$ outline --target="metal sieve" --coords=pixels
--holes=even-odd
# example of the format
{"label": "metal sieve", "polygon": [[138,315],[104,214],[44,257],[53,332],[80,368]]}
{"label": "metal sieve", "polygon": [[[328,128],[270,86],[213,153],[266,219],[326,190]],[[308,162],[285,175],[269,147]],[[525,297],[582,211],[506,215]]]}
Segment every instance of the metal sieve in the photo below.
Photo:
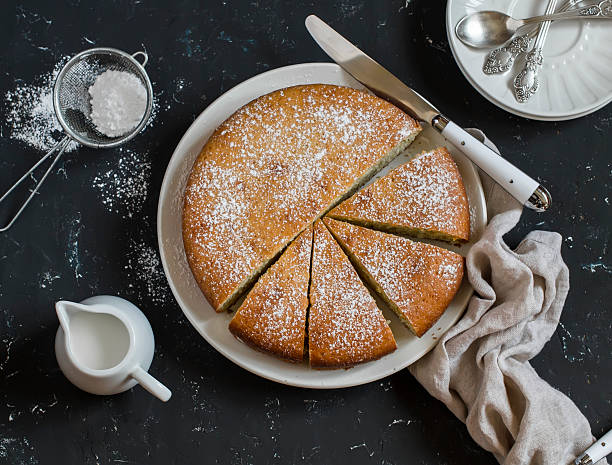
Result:
{"label": "metal sieve", "polygon": [[[57,76],[53,91],[53,101],[55,113],[66,135],[54,146],[11,187],[0,199],[0,203],[46,160],[54,155],[53,161],[14,216],[0,231],[4,232],[11,227],[37,192],[69,144],[74,141],[86,146],[96,148],[109,148],[116,147],[130,140],[144,128],[150,116],[153,103],[152,85],[144,68],[148,60],[147,54],[142,50],[131,55],[120,50],[111,48],[93,48],[80,53],[69,60]],[[118,137],[110,137],[98,131],[90,118],[91,110],[89,88],[100,74],[108,70],[123,71],[128,72],[137,77],[145,87],[147,94],[146,110],[139,124],[132,130]],[[136,59],[142,57],[142,64]]]}

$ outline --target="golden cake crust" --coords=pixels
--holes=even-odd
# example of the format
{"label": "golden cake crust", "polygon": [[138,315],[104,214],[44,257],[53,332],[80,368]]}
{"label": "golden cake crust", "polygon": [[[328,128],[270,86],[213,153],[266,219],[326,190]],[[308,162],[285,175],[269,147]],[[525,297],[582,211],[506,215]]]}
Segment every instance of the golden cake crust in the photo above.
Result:
{"label": "golden cake crust", "polygon": [[310,365],[314,368],[331,368],[346,367],[380,358],[396,349],[395,339],[382,313],[340,247],[322,222],[317,220],[314,227],[314,238],[311,274],[309,324],[308,329]]}
{"label": "golden cake crust", "polygon": [[193,167],[185,189],[183,212],[183,241],[189,265],[199,286],[212,306],[218,311],[226,310],[277,254],[305,228],[380,167],[385,164],[414,139],[420,128],[418,123],[393,105],[379,98],[351,88],[319,84],[293,87],[273,92],[245,105],[218,127],[203,148]]}
{"label": "golden cake crust", "polygon": [[308,302],[308,291],[312,242],[312,226],[310,226],[291,243],[276,262],[262,275],[246,297],[230,322],[229,329],[238,338],[252,347],[290,361],[298,362],[303,360]]}
{"label": "golden cake crust", "polygon": [[454,297],[462,281],[464,265],[464,258],[453,252],[436,246],[365,228],[325,217],[324,221],[349,255],[365,273],[367,281],[398,315],[403,322],[420,338],[441,316]]}
{"label": "golden cake crust", "polygon": [[383,177],[356,193],[350,198],[331,210],[328,216],[360,225],[385,231],[456,242],[464,242],[469,240],[470,224],[468,200],[461,176],[454,161],[446,148],[441,147],[431,151],[425,151],[408,162],[396,168]]}

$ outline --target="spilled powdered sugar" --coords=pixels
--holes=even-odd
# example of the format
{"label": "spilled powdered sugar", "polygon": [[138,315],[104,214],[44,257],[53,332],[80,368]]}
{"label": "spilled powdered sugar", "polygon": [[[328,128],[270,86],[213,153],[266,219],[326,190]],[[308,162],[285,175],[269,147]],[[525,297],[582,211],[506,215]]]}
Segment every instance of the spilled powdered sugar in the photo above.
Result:
{"label": "spilled powdered sugar", "polygon": [[67,222],[68,226],[68,236],[67,247],[65,251],[65,256],[69,265],[73,269],[74,276],[77,281],[83,277],[83,273],[81,260],[80,247],[80,234],[84,228],[84,226],[81,221],[81,213],[77,212],[73,218]]}
{"label": "spilled powdered sugar", "polygon": [[22,465],[34,465],[39,463],[34,446],[30,442],[27,437],[23,436],[19,437],[8,437],[4,435],[0,439],[0,457],[3,463],[18,463]]}
{"label": "spilled powdered sugar", "polygon": [[47,271],[39,274],[39,288],[44,289],[52,290],[52,286],[54,281],[62,277],[57,273],[52,271]]}
{"label": "spilled powdered sugar", "polygon": [[132,241],[130,247],[128,254],[128,260],[125,266],[130,282],[127,287],[136,292],[139,301],[148,301],[158,304],[166,303],[171,298],[171,293],[165,277],[160,258],[156,249],[148,245],[143,241]]}
{"label": "spilled powdered sugar", "polygon": [[109,212],[120,214],[124,218],[131,218],[141,211],[147,198],[151,172],[151,162],[147,154],[140,154],[129,149],[119,148],[117,152],[118,158],[109,158],[104,169],[93,177],[92,184],[98,193],[102,203]]}
{"label": "spilled powdered sugar", "polygon": [[[53,105],[53,87],[57,76],[70,57],[64,56],[59,61],[52,71],[39,76],[30,84],[20,82],[14,89],[7,92],[4,97],[5,105],[8,111],[5,122],[9,129],[9,137],[41,151],[49,151],[63,136],[63,130],[56,117]],[[77,143],[71,143],[65,151],[74,151],[77,147]]]}

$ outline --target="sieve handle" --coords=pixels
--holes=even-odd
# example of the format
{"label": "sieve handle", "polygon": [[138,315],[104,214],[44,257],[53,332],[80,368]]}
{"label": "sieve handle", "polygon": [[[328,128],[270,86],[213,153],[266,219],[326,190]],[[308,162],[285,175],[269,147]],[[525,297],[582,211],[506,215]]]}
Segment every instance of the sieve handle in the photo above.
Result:
{"label": "sieve handle", "polygon": [[49,167],[41,179],[38,181],[28,197],[21,206],[21,207],[5,227],[0,228],[0,232],[7,231],[15,222],[37,192],[57,162],[66,149],[71,140],[67,135],[55,145],[15,183],[4,193],[0,199],[1,204],[11,193],[15,189],[37,168],[57,151],[57,154]]}
{"label": "sieve handle", "polygon": [[[132,54],[132,58],[133,58],[144,68],[148,62],[148,56],[146,52],[142,51],[139,51]],[[143,57],[143,61],[141,64],[136,57],[141,56]]]}

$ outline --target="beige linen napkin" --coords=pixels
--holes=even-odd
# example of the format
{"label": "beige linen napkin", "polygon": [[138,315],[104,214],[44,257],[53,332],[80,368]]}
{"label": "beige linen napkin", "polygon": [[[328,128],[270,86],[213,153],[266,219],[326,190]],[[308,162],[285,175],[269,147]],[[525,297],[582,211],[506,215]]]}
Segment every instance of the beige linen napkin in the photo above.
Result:
{"label": "beige linen napkin", "polygon": [[[556,329],[569,288],[569,273],[560,253],[562,238],[557,232],[531,231],[514,252],[505,243],[502,237],[518,223],[523,207],[487,176],[481,173],[485,190],[490,221],[480,240],[472,247],[466,259],[468,275],[475,292],[462,319],[443,336],[434,350],[410,367],[410,371],[432,396],[442,401],[467,427],[470,434],[479,445],[492,453],[502,465],[565,465],[573,462],[594,440],[587,420],[570,399],[540,378],[529,362],[551,337]],[[608,464],[604,459],[598,465]],[[474,136],[485,136],[479,132]]]}

